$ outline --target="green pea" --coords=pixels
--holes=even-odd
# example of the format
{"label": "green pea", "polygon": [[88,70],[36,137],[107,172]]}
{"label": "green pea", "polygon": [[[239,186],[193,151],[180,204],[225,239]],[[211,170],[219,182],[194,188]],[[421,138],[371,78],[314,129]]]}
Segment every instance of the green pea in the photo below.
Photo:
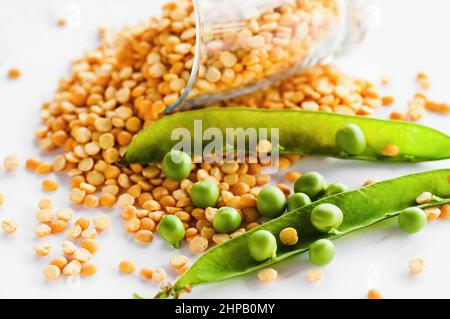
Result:
{"label": "green pea", "polygon": [[343,214],[340,208],[334,205],[330,204],[321,204],[314,208],[311,214],[311,222],[317,230],[325,233],[329,233],[334,230],[336,230],[342,224],[343,220]]}
{"label": "green pea", "polygon": [[158,231],[161,237],[175,248],[179,248],[180,242],[184,237],[185,235],[185,228],[183,222],[179,218],[174,215],[167,215],[163,217],[158,226]]}
{"label": "green pea", "polygon": [[182,151],[172,150],[166,154],[163,160],[162,165],[162,169],[165,176],[171,180],[180,181],[187,178],[190,174],[192,169],[192,161],[190,156]]}
{"label": "green pea", "polygon": [[237,210],[233,208],[227,207],[221,207],[215,214],[213,218],[213,225],[214,229],[220,233],[229,233],[236,230],[240,227],[242,220],[241,214]]}
{"label": "green pea", "polygon": [[264,230],[260,230],[251,235],[248,241],[248,247],[251,255],[256,261],[261,262],[276,257],[277,246],[277,242],[275,236],[271,232]]}
{"label": "green pea", "polygon": [[419,232],[426,226],[427,222],[427,215],[422,209],[417,207],[408,208],[400,212],[398,219],[398,223],[400,228],[406,233],[410,234],[414,234]]}
{"label": "green pea", "polygon": [[267,187],[260,191],[257,198],[257,209],[259,213],[263,216],[271,218],[275,218],[280,216],[284,212],[286,208],[286,197],[282,191],[277,187]]}
{"label": "green pea", "polygon": [[288,207],[288,211],[290,212],[302,207],[306,206],[312,203],[312,202],[308,195],[307,195],[303,193],[296,193],[289,197],[289,198],[287,202]]}
{"label": "green pea", "polygon": [[326,197],[338,194],[343,193],[349,190],[348,186],[345,185],[341,183],[333,183],[328,186],[325,192],[324,197]]}
{"label": "green pea", "polygon": [[335,253],[335,247],[332,241],[325,239],[320,239],[311,245],[309,251],[309,258],[310,262],[317,266],[324,266],[330,263],[334,259]]}
{"label": "green pea", "polygon": [[308,195],[311,199],[315,199],[319,197],[325,191],[326,187],[326,182],[323,176],[316,172],[309,172],[302,175],[295,183],[294,187],[295,193],[304,193]]}
{"label": "green pea", "polygon": [[366,139],[364,134],[359,126],[355,124],[349,124],[344,127],[337,132],[336,137],[336,143],[339,148],[343,151],[351,155],[359,155],[363,153],[366,147]]}
{"label": "green pea", "polygon": [[218,186],[214,182],[209,180],[204,180],[206,181],[201,181],[194,184],[191,189],[190,193],[191,199],[195,207],[203,208],[204,209],[210,207],[215,207],[218,201],[220,192]]}

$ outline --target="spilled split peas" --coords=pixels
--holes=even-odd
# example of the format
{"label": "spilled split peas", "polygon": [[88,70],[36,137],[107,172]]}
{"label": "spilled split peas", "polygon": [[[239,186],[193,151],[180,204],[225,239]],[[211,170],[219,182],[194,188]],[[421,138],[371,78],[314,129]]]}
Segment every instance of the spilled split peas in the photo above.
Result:
{"label": "spilled split peas", "polygon": [[[88,96],[85,91],[85,79],[81,76],[85,70],[81,67],[79,63],[76,63],[74,69],[74,79],[75,85],[62,86],[60,91],[69,92],[73,95],[73,100],[68,106],[64,100],[62,107],[63,113],[69,113],[86,102],[89,105],[95,110],[95,103],[101,100],[107,103],[114,98],[122,105],[123,104],[136,102],[135,98],[140,96],[139,89],[145,92],[148,88],[143,85],[137,85],[136,90],[132,90],[127,87],[120,87],[120,84],[116,83],[109,84],[113,92],[106,90],[100,90],[101,94],[93,94]],[[96,132],[89,132],[86,130],[77,130],[73,132],[76,143],[80,143],[86,145],[90,145],[83,150],[90,155],[95,155],[97,147],[103,148],[101,156],[109,163],[110,165],[119,153],[123,152],[123,147],[129,144],[125,142],[128,138],[119,139],[119,137],[112,138],[111,135],[104,135],[101,139],[101,145],[88,144],[95,141],[93,137]],[[111,109],[115,109],[117,117],[124,122],[124,129],[117,135],[121,136],[130,136],[132,132],[136,132],[143,123],[144,119],[141,120],[135,116],[132,116],[134,111],[121,106],[119,107],[111,106]],[[87,172],[80,176],[86,176],[96,183],[95,187],[100,186],[105,182],[116,182],[118,180],[121,188],[129,189],[129,185],[136,183],[133,179],[131,183],[129,176],[136,178],[135,174],[140,175],[131,169],[124,172],[120,172],[119,179],[112,173],[113,178],[108,178],[99,173],[91,174]],[[60,131],[55,132],[50,123],[54,119],[49,119],[43,111],[42,117],[51,134],[43,134],[41,138],[44,142],[40,144],[41,148],[49,151],[56,147],[60,147],[59,143],[54,143],[59,140],[59,136],[62,135]],[[164,77],[164,73],[169,70],[168,66],[161,62],[161,54],[148,55],[144,54],[142,58],[147,60],[149,64],[148,69],[148,74],[156,78]],[[69,151],[68,159],[72,160],[71,164],[81,164],[78,168],[83,171],[90,170],[94,167],[94,163],[85,166],[86,161],[80,160],[82,152],[79,147]],[[85,204],[93,207],[98,205],[90,204],[96,201],[86,201],[87,198],[93,199],[88,193],[90,192],[79,184],[80,189],[73,193],[74,204]],[[132,80],[134,75],[133,68],[123,66],[118,63],[118,71],[114,71],[112,78],[121,78],[120,83]],[[205,74],[205,79],[214,84],[220,79],[219,75],[221,71],[214,67],[210,67]],[[95,126],[98,132],[107,133],[113,125],[112,121],[108,123],[109,118],[104,121],[97,121]],[[104,58],[98,50],[89,53],[83,61],[94,61],[100,65]],[[110,207],[115,203],[115,199],[114,194],[105,195],[99,204]],[[239,58],[229,54],[220,58],[224,65],[233,65],[238,62],[233,60]],[[178,81],[171,80],[169,86],[175,93],[180,92],[180,81],[185,81],[179,77]],[[319,103],[303,102],[301,106],[306,109],[319,109]],[[187,48],[191,46],[181,43],[176,46],[176,53],[190,52]],[[170,101],[176,98],[172,92],[169,93],[161,100],[166,104],[170,104]],[[152,110],[162,109],[166,106],[162,103],[154,103]],[[140,113],[144,113],[145,105],[137,106]],[[51,105],[45,105],[42,109],[47,110],[51,109]],[[152,117],[145,114],[145,122],[149,119],[154,120]],[[104,173],[103,168],[94,170]],[[101,70],[109,74],[107,70],[103,69]],[[182,40],[188,39],[189,37],[185,39],[181,36]],[[163,56],[166,54],[161,50]],[[169,16],[170,23],[177,21],[171,21]],[[95,111],[89,114],[96,114]],[[98,85],[102,87],[103,83]],[[183,33],[184,37],[188,36]],[[51,140],[49,144],[48,138]],[[138,84],[141,84],[137,79]],[[294,96],[291,100],[294,101]],[[142,180],[137,181],[142,183]],[[192,31],[191,29],[185,31]]]}

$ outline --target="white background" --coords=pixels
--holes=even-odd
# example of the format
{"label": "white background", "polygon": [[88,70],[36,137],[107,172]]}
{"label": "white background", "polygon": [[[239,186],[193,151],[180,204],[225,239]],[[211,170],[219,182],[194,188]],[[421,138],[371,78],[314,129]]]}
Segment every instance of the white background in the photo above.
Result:
{"label": "white background", "polygon": [[[83,51],[96,46],[98,25],[107,25],[117,29],[126,24],[134,24],[158,13],[162,0],[58,0],[0,0],[0,159],[9,154],[18,155],[23,163],[28,156],[39,154],[31,133],[39,123],[38,113],[41,103],[50,99],[60,77],[66,74],[70,60],[79,57]],[[337,256],[332,265],[326,267],[326,277],[320,284],[309,284],[305,278],[306,271],[311,268],[303,255],[275,267],[279,270],[279,279],[276,283],[260,284],[255,275],[219,284],[197,288],[189,297],[234,298],[364,298],[369,288],[379,288],[387,298],[450,298],[450,274],[448,270],[450,262],[450,221],[436,221],[419,235],[408,237],[400,233],[393,224],[337,241]],[[101,249],[93,259],[100,269],[97,276],[79,281],[61,280],[55,283],[47,283],[40,272],[49,259],[36,257],[33,251],[35,218],[38,200],[45,195],[40,190],[41,178],[21,170],[10,175],[0,171],[0,191],[6,195],[6,205],[0,209],[0,219],[11,218],[20,223],[20,230],[13,236],[0,235],[0,298],[129,298],[135,292],[151,297],[157,290],[157,284],[142,282],[136,274],[126,278],[118,274],[117,265],[124,258],[133,260],[138,266],[167,267],[169,257],[176,253],[158,239],[148,247],[139,247],[123,232],[117,209],[110,212],[114,222],[112,229],[100,237]],[[382,73],[392,74],[394,84],[385,92],[395,95],[397,102],[394,109],[403,109],[416,88],[415,73],[422,70],[429,73],[433,81],[430,97],[450,102],[449,80],[450,62],[449,20],[450,2],[439,0],[380,0],[379,22],[365,43],[349,57],[339,60],[337,64],[349,73],[376,81]],[[330,182],[339,181],[356,188],[369,178],[384,179],[429,169],[449,167],[449,162],[398,165],[374,164],[315,158],[302,161],[298,166],[301,171],[320,170]],[[424,258],[428,266],[424,274],[417,277],[409,276],[407,264],[411,258]],[[422,122],[450,134],[449,117],[428,115]],[[58,177],[63,185],[57,193],[52,195],[57,207],[67,207],[67,180]],[[6,79],[7,69],[16,66],[24,72],[22,78],[16,81]],[[59,256],[62,237],[50,239],[54,246],[51,257]],[[56,20],[61,17],[69,17],[69,26],[65,28],[56,27]],[[96,216],[100,211],[81,211],[77,209],[77,215]],[[377,116],[385,118],[391,109],[378,112]],[[193,261],[196,257],[184,251]]]}

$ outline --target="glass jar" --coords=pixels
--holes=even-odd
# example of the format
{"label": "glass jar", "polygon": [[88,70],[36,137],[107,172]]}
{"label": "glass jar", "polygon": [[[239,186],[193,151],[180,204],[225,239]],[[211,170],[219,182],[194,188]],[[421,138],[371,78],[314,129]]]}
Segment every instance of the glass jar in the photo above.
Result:
{"label": "glass jar", "polygon": [[196,29],[196,43],[191,75],[185,89],[177,101],[166,109],[166,112],[185,109],[200,105],[205,105],[250,93],[270,85],[274,82],[294,74],[307,67],[321,63],[327,63],[337,56],[348,51],[363,39],[368,29],[369,15],[372,4],[370,0],[193,0]]}

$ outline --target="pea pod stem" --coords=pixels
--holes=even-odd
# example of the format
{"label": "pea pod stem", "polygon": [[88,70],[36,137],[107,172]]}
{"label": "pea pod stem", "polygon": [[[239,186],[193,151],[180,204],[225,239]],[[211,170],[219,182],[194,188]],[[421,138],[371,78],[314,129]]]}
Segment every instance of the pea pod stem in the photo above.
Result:
{"label": "pea pod stem", "polygon": [[154,298],[155,299],[164,299],[169,297],[172,291],[172,285],[169,283],[164,283],[160,285],[160,290],[158,293]]}
{"label": "pea pod stem", "polygon": [[[261,129],[267,129],[267,138],[271,140],[271,129],[278,129],[280,139],[276,143],[281,154],[320,155],[339,158],[373,161],[408,162],[435,161],[450,158],[450,137],[443,133],[428,127],[406,122],[380,120],[376,119],[328,113],[291,110],[267,110],[244,108],[210,108],[195,111],[183,112],[169,116],[157,121],[139,133],[130,145],[121,163],[126,164],[138,163],[142,164],[160,161],[179,141],[171,141],[172,133],[179,128],[187,129],[192,139],[202,139],[204,148],[210,141],[203,140],[203,132],[199,134],[196,130],[195,121],[202,121],[202,132],[210,128],[219,130],[225,138],[228,128],[248,130],[255,129],[258,135]],[[364,133],[367,145],[362,153],[358,155],[351,155],[341,151],[336,144],[336,133],[348,124],[356,124]],[[396,145],[400,151],[397,156],[388,157],[381,154],[384,147],[391,144]]]}
{"label": "pea pod stem", "polygon": [[329,233],[330,235],[334,235],[339,236],[337,235],[342,235],[343,233],[336,229],[332,229]]}
{"label": "pea pod stem", "polygon": [[[450,203],[450,184],[448,180],[450,173],[450,169],[445,169],[406,176],[378,183],[361,189],[331,196],[320,200],[312,204],[293,211],[260,226],[238,237],[225,242],[211,249],[206,253],[175,283],[170,291],[158,296],[164,298],[176,296],[187,287],[216,282],[237,277],[274,264],[298,254],[307,252],[311,244],[321,238],[336,239],[367,228],[386,220],[396,217],[400,211],[413,206],[425,209]],[[288,227],[293,227],[298,230],[301,239],[296,246],[285,246],[278,242],[277,258],[261,263],[256,262],[250,255],[248,249],[248,240],[253,233],[259,230],[268,230],[277,237],[282,230]],[[321,233],[311,224],[311,213],[314,208],[323,203],[333,204],[340,207],[344,214],[343,224],[339,227],[340,234],[335,235]],[[416,197],[424,192],[430,192],[441,199],[421,206],[415,205]]]}
{"label": "pea pod stem", "polygon": [[437,202],[439,202],[443,200],[443,199],[437,196],[433,195],[430,201],[430,203]]}

